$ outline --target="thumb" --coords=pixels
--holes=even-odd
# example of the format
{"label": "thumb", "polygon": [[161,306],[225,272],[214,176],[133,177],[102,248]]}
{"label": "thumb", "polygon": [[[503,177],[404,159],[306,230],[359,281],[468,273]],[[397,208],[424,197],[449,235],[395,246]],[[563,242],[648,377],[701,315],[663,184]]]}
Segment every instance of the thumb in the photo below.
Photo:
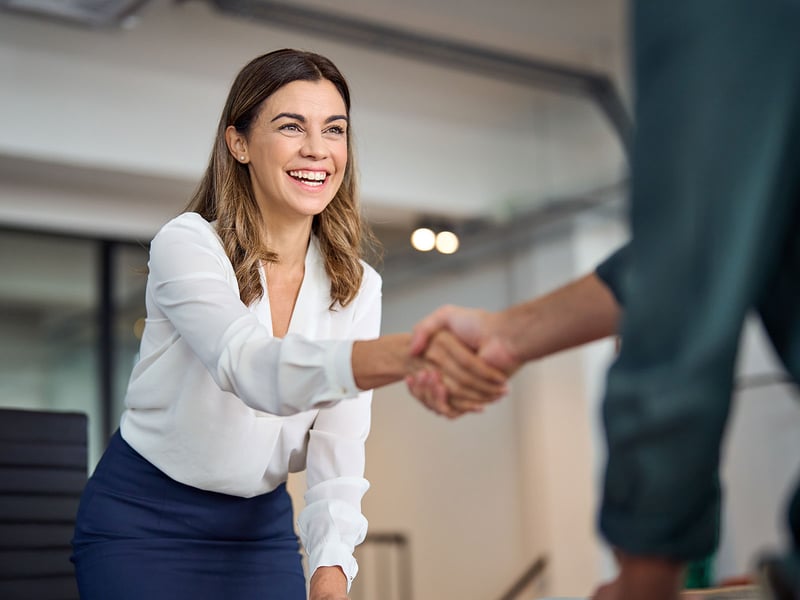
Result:
{"label": "thumb", "polygon": [[492,338],[479,349],[478,356],[488,364],[500,370],[508,376],[510,376],[521,367],[521,361],[513,355],[505,345],[498,338]]}
{"label": "thumb", "polygon": [[448,317],[449,307],[444,306],[438,309],[417,323],[412,330],[412,335],[410,347],[410,351],[412,356],[421,354],[426,349],[431,337],[439,330],[448,327],[449,321]]}
{"label": "thumb", "polygon": [[412,331],[412,336],[410,344],[410,352],[412,356],[416,356],[422,354],[426,348],[432,334],[435,330],[423,323],[420,323],[415,326]]}

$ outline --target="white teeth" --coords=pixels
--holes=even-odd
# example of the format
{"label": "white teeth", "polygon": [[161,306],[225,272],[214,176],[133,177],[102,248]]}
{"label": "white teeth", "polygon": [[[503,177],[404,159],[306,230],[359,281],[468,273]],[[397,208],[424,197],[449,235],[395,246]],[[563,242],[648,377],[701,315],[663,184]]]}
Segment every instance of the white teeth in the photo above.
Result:
{"label": "white teeth", "polygon": [[307,183],[311,183],[322,182],[327,178],[327,173],[323,171],[312,171],[292,170],[294,171],[289,171],[289,175],[295,178],[304,180]]}

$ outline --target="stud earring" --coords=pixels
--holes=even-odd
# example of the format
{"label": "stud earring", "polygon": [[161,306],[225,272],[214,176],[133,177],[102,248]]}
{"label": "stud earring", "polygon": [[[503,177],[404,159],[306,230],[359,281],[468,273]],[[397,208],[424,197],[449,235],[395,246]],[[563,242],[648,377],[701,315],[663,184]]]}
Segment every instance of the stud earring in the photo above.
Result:
{"label": "stud earring", "polygon": [[245,160],[245,156],[240,156],[240,160],[243,161]]}

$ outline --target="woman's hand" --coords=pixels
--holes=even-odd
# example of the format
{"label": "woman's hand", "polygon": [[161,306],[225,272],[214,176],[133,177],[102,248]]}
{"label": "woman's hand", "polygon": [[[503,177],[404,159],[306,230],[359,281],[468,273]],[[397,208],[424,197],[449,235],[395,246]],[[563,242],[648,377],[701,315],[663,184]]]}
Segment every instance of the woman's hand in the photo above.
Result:
{"label": "woman's hand", "polygon": [[372,340],[354,341],[352,349],[352,365],[355,382],[359,390],[372,389],[406,379],[411,393],[433,411],[449,417],[454,417],[467,412],[480,411],[484,405],[501,397],[507,392],[506,383],[507,376],[503,371],[490,365],[449,331],[443,330],[433,334],[428,340],[424,352],[411,354],[411,334],[391,334]]}
{"label": "woman's hand", "polygon": [[486,404],[497,400],[507,393],[506,376],[502,371],[489,365],[464,344],[453,334],[446,330],[440,330],[431,337],[422,356],[422,362],[415,373],[406,378],[409,391],[429,408],[439,414],[452,418],[468,412],[481,412]]}
{"label": "woman's hand", "polygon": [[337,566],[324,566],[316,569],[310,581],[309,600],[348,600],[347,591],[347,580],[341,568]]}

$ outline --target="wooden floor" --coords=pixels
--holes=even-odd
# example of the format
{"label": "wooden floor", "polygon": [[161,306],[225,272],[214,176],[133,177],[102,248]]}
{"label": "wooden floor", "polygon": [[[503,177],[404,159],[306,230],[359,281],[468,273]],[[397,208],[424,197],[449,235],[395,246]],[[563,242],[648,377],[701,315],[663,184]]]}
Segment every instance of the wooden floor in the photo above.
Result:
{"label": "wooden floor", "polygon": [[[766,596],[762,595],[758,586],[754,585],[738,585],[715,588],[692,590],[686,590],[681,595],[681,600],[768,600]],[[541,598],[538,600],[587,600],[587,599],[556,597],[550,597],[546,598]]]}
{"label": "wooden floor", "polygon": [[685,591],[682,595],[682,600],[763,600],[764,596],[760,594],[758,586],[752,585],[744,585],[740,586],[735,586],[719,588],[712,588],[700,590],[691,590]]}

